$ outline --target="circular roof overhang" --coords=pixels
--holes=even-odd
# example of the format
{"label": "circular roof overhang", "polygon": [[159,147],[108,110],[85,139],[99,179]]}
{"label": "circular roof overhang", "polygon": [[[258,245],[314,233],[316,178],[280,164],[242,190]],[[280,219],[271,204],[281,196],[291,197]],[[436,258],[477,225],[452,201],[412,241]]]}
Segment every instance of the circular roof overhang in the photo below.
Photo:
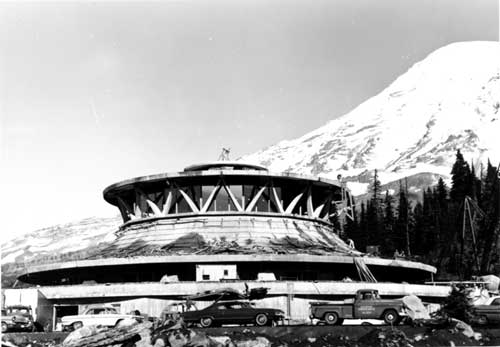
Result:
{"label": "circular roof overhang", "polygon": [[[163,264],[167,263],[172,264],[193,263],[197,264],[222,263],[263,262],[316,263],[347,264],[353,264],[356,257],[339,255],[284,254],[213,254],[211,255],[183,255],[161,256],[149,256],[122,258],[111,258],[70,261],[59,263],[37,265],[27,269],[27,272],[17,277],[21,280],[26,279],[31,276],[41,276],[53,272],[58,272],[66,270],[76,271],[81,268],[92,268],[112,266],[118,267],[126,265],[155,264]],[[374,266],[382,266],[392,268],[403,268],[432,273],[436,273],[436,268],[423,263],[404,260],[387,259],[374,257],[362,257],[364,264]]]}
{"label": "circular roof overhang", "polygon": [[341,184],[338,180],[334,180],[318,177],[288,173],[274,173],[258,169],[253,170],[247,169],[242,170],[210,169],[209,170],[176,172],[172,173],[164,173],[138,177],[125,180],[111,185],[104,189],[103,194],[104,199],[111,204],[115,205],[115,196],[119,191],[133,190],[136,185],[158,184],[164,181],[171,181],[200,178],[225,176],[226,177],[250,177],[266,179],[271,178],[282,179],[292,181],[299,181],[311,183],[315,186],[323,186],[324,188],[333,187],[340,188]]}

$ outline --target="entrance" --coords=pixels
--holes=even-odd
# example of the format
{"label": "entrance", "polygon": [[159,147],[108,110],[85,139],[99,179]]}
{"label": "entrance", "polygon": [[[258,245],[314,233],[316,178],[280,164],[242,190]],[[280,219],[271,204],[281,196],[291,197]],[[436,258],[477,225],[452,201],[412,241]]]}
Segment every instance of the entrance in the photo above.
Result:
{"label": "entrance", "polygon": [[65,316],[74,315],[78,315],[79,311],[79,306],[77,305],[55,305],[53,309],[54,309],[53,320],[53,330],[56,331],[62,331],[61,318]]}

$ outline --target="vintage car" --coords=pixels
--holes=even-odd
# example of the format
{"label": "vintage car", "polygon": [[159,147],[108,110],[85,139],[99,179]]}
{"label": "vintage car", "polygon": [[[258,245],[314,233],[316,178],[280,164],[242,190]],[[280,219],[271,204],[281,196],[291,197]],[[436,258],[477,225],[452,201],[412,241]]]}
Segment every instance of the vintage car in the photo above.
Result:
{"label": "vintage car", "polygon": [[84,326],[92,325],[115,326],[121,321],[125,319],[134,319],[140,322],[143,322],[143,317],[139,315],[125,314],[120,314],[114,307],[107,305],[92,305],[85,310],[83,314],[77,315],[65,316],[61,318],[62,327],[64,331],[75,330]]}
{"label": "vintage car", "polygon": [[394,299],[381,299],[377,290],[373,289],[363,289],[357,291],[354,299],[349,299],[337,302],[310,302],[310,318],[319,320],[331,325],[341,325],[345,319],[382,319],[387,324],[395,325],[399,323],[402,317],[406,315],[403,302],[402,300]]}
{"label": "vintage car", "polygon": [[22,305],[16,305],[12,306],[8,306],[1,311],[1,323],[2,333],[7,332],[34,331],[36,331],[36,327],[33,319],[31,307]]}
{"label": "vintage car", "polygon": [[242,301],[218,301],[204,309],[193,311],[189,311],[182,313],[182,317],[185,323],[189,324],[198,324],[202,327],[219,326],[221,325],[234,324],[240,325],[245,324],[254,324],[259,326],[272,325],[281,321],[284,319],[284,312],[278,309],[260,308],[256,308],[248,302]]}
{"label": "vintage car", "polygon": [[485,325],[497,323],[498,325],[500,322],[500,296],[495,296],[490,298],[482,305],[478,305],[473,307],[474,318],[473,321],[480,325]]}

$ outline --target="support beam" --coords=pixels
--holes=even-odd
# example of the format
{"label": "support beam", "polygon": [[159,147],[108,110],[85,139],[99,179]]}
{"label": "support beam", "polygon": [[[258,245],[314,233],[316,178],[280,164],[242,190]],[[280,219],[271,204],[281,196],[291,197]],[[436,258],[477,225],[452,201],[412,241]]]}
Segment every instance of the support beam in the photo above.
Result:
{"label": "support beam", "polygon": [[138,204],[136,203],[134,206],[134,213],[135,217],[139,219],[142,218],[142,212]]}
{"label": "support beam", "polygon": [[199,213],[200,212],[198,208],[194,202],[192,200],[182,189],[178,189],[178,190],[186,201],[190,207],[193,213]]}
{"label": "support beam", "polygon": [[162,211],[159,208],[156,204],[148,199],[146,199],[146,201],[149,206],[153,212],[155,217],[162,217],[163,215]]}
{"label": "support beam", "polygon": [[323,208],[326,205],[324,204],[321,205],[314,210],[313,215],[312,217],[315,218],[319,218]]}
{"label": "support beam", "polygon": [[293,211],[298,202],[303,195],[305,193],[300,193],[300,194],[296,196],[288,206],[286,210],[285,209],[285,214],[291,214]]}
{"label": "support beam", "polygon": [[314,210],[312,200],[312,188],[311,185],[308,189],[307,202],[307,215],[311,217],[314,215]]}
{"label": "support beam", "polygon": [[164,205],[163,204],[162,214],[165,216],[167,216],[172,205],[172,193],[173,192],[169,191]]}
{"label": "support beam", "polygon": [[230,189],[224,184],[223,186],[226,191],[228,194],[233,203],[239,212],[243,212],[243,210],[241,206]]}
{"label": "support beam", "polygon": [[214,198],[218,193],[221,187],[220,182],[220,180],[217,185],[214,188],[207,199],[207,200],[200,210],[201,213],[203,213],[207,212]]}
{"label": "support beam", "polygon": [[279,212],[283,214],[285,212],[283,208],[283,206],[280,199],[279,198],[276,190],[274,186],[273,185],[272,190],[276,205],[278,208]]}
{"label": "support beam", "polygon": [[262,194],[267,187],[265,186],[261,188],[254,197],[249,204],[246,210],[246,212],[251,212],[255,206],[259,199]]}
{"label": "support beam", "polygon": [[133,209],[130,206],[130,205],[125,202],[122,198],[118,197],[117,198],[117,202],[121,213],[124,220],[125,221],[129,219],[130,219],[129,215],[133,213]]}

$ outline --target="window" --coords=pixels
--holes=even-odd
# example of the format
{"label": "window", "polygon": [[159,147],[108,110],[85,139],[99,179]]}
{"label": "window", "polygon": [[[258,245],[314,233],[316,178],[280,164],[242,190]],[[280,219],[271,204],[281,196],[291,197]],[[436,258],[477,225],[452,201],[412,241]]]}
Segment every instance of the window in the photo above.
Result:
{"label": "window", "polygon": [[373,298],[372,293],[366,293],[364,294],[363,295],[363,299],[366,300],[371,300]]}
{"label": "window", "polygon": [[498,299],[493,300],[491,305],[498,306],[500,306],[500,298],[496,298]]}
{"label": "window", "polygon": [[203,280],[210,280],[210,275],[206,274],[203,274],[202,277]]}
{"label": "window", "polygon": [[223,305],[220,305],[216,308],[219,310],[224,310],[227,308]]}
{"label": "window", "polygon": [[229,274],[228,275],[228,270],[226,269],[224,269],[224,276],[228,276]]}

